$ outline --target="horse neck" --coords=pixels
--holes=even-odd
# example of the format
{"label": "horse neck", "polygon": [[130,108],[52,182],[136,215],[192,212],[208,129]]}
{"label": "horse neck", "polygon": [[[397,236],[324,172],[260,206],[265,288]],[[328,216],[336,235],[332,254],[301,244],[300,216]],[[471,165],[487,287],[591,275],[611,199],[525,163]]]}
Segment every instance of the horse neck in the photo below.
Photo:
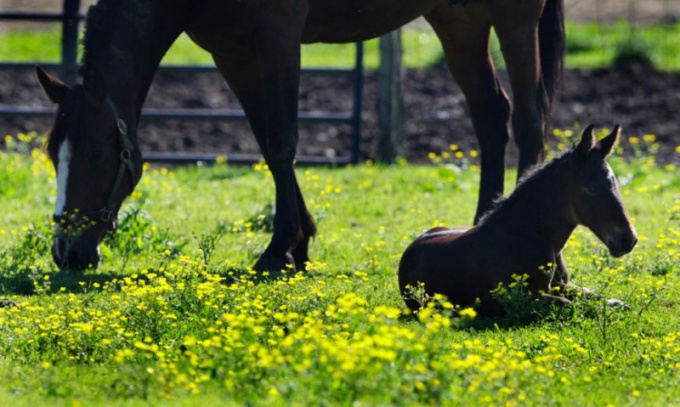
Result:
{"label": "horse neck", "polygon": [[[106,84],[107,93],[116,103],[134,107],[137,119],[145,100],[154,75],[165,53],[183,30],[183,21],[188,12],[181,7],[162,7],[162,1],[141,2],[137,1],[124,1],[118,6],[112,6],[114,10],[106,17],[112,19],[110,29],[104,35],[108,36],[97,49],[86,49],[84,59],[85,75],[89,66],[96,71],[96,75]],[[91,35],[102,35],[101,31]],[[122,0],[111,0],[110,3]],[[98,3],[108,3],[102,0]],[[86,36],[90,32],[89,27]]]}
{"label": "horse neck", "polygon": [[548,247],[555,252],[559,252],[563,247],[578,223],[572,210],[573,205],[569,191],[569,180],[564,171],[558,168],[552,168],[549,173],[528,179],[510,195],[497,213],[488,221],[498,227],[506,229],[510,236],[521,236],[534,242],[538,245]]}

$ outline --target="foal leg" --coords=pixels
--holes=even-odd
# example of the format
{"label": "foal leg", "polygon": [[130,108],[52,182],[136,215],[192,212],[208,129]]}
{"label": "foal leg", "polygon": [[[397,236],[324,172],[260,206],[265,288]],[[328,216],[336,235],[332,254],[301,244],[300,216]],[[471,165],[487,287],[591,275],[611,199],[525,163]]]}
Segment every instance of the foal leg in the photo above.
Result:
{"label": "foal leg", "polygon": [[[556,264],[554,276],[551,286],[560,286],[561,294],[567,298],[582,297],[585,299],[593,299],[597,300],[601,299],[601,295],[592,291],[588,287],[579,286],[570,281],[570,277],[561,252],[556,255]],[[629,310],[630,308],[624,301],[614,298],[609,298],[606,302],[609,307],[624,310]]]}
{"label": "foal leg", "polygon": [[555,254],[555,265],[552,280],[550,283],[551,288],[555,288],[559,290],[560,295],[572,298],[579,295],[591,295],[592,293],[588,288],[576,286],[571,282],[569,273],[565,262],[561,252]]}
{"label": "foal leg", "polygon": [[538,27],[540,17],[546,0],[532,0],[519,2],[512,0],[499,0],[488,3],[493,25],[499,39],[513,91],[513,104],[512,123],[514,138],[519,150],[518,177],[522,176],[527,169],[541,161],[543,157],[544,132],[546,128],[546,117],[549,109],[547,93],[542,80],[539,54]]}
{"label": "foal leg", "polygon": [[[239,58],[227,58],[214,56],[216,65],[238,99],[247,117],[266,162],[272,161],[268,155],[266,136],[266,119],[264,107],[266,95],[260,73],[260,64],[253,55]],[[297,238],[287,252],[292,256],[297,270],[304,270],[309,259],[308,253],[309,241],[316,233],[316,225],[306,206],[296,178],[294,173],[295,192],[297,212],[300,222],[300,229],[297,234]]]}
{"label": "foal leg", "polygon": [[489,51],[489,41],[491,25],[484,2],[470,2],[464,7],[451,8],[447,5],[439,6],[424,16],[433,28],[441,41],[449,70],[465,95],[469,107],[474,128],[479,142],[481,155],[481,177],[477,209],[474,220],[475,224],[492,206],[493,200],[503,193],[505,162],[505,150],[509,138],[507,125],[509,120],[510,106],[508,99],[497,78]]}

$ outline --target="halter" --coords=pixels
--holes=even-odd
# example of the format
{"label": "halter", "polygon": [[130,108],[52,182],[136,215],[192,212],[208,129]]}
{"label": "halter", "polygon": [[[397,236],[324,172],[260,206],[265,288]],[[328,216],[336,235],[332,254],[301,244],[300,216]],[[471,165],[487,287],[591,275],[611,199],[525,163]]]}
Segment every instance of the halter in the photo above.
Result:
{"label": "halter", "polygon": [[53,222],[59,223],[75,216],[79,218],[84,218],[96,223],[103,223],[108,225],[109,229],[115,230],[115,221],[116,217],[115,202],[115,198],[121,186],[126,173],[129,172],[133,184],[135,180],[134,165],[132,159],[132,153],[134,146],[128,134],[128,127],[125,121],[121,118],[115,105],[111,98],[107,96],[105,102],[115,119],[118,133],[121,150],[120,157],[120,165],[114,182],[111,191],[104,207],[100,209],[87,212],[78,212],[71,214],[53,215]]}

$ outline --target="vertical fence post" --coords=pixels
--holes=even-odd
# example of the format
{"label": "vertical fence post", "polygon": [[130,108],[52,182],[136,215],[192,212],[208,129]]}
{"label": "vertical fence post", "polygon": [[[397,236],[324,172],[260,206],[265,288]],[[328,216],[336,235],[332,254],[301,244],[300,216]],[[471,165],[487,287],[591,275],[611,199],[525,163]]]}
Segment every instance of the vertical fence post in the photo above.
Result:
{"label": "vertical fence post", "polygon": [[78,65],[77,57],[78,47],[78,37],[80,0],[63,0],[63,7],[62,27],[61,66],[61,73],[62,77],[66,83],[70,84],[75,83]]}
{"label": "vertical fence post", "polygon": [[355,66],[353,72],[354,85],[353,92],[354,98],[352,112],[352,136],[350,161],[353,165],[359,163],[361,135],[361,118],[362,108],[363,86],[363,42],[357,42],[355,50]]}
{"label": "vertical fence post", "polygon": [[397,156],[403,155],[403,145],[404,137],[403,118],[404,114],[402,80],[403,75],[402,58],[402,51],[400,30],[395,30],[379,38],[380,58],[380,65],[378,73],[378,117],[379,131],[378,146],[376,154],[376,160],[382,162],[393,163]]}

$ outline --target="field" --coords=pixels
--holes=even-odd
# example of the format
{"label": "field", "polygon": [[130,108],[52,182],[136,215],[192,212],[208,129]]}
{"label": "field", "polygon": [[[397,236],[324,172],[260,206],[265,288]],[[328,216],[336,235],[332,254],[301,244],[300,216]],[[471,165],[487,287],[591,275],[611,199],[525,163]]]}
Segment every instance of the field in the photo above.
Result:
{"label": "field", "polygon": [[[32,148],[34,134],[6,138],[6,150],[0,154],[0,202],[4,208],[0,233],[0,299],[18,304],[0,309],[0,405],[205,405],[209,403],[287,405],[381,404],[386,405],[667,405],[680,403],[680,262],[680,168],[654,164],[655,138],[626,136],[623,145],[634,154],[609,160],[619,179],[625,201],[641,239],[632,254],[614,260],[592,233],[580,227],[569,242],[564,254],[577,283],[629,303],[631,311],[610,310],[600,301],[576,301],[567,308],[543,307],[522,295],[518,285],[509,292],[518,303],[504,319],[475,318],[472,312],[451,307],[427,308],[415,317],[403,317],[404,305],[397,291],[396,270],[401,252],[416,235],[434,225],[470,224],[476,200],[478,176],[476,152],[451,149],[445,154],[431,154],[431,166],[378,166],[367,163],[352,168],[299,168],[297,177],[321,232],[312,243],[310,273],[300,274],[290,270],[282,280],[260,280],[248,269],[269,239],[273,183],[265,165],[239,169],[224,163],[209,167],[148,168],[141,183],[120,214],[119,231],[102,245],[103,265],[80,275],[55,270],[48,255],[51,238],[50,214],[54,206],[54,171],[41,149]],[[574,131],[557,131],[561,144],[571,145]]]}
{"label": "field", "polygon": [[[558,127],[550,145],[560,149],[572,144],[579,128],[566,129],[578,121],[623,122],[625,138],[612,164],[641,241],[631,254],[615,260],[589,230],[579,227],[563,252],[576,283],[629,303],[631,310],[610,310],[602,300],[577,300],[567,307],[550,306],[526,297],[519,283],[508,288],[509,314],[502,318],[480,318],[437,297],[437,305],[410,316],[398,292],[396,272],[401,253],[417,234],[435,225],[468,225],[474,213],[479,175],[478,157],[462,96],[441,68],[439,47],[431,32],[415,27],[403,32],[407,68],[407,146],[411,162],[428,160],[433,165],[376,165],[369,161],[349,168],[297,168],[299,181],[320,233],[312,243],[309,273],[286,272],[284,278],[272,281],[249,270],[270,238],[274,194],[272,177],[263,163],[246,169],[225,162],[176,168],[146,167],[144,178],[119,215],[119,230],[103,242],[100,269],[76,273],[56,269],[50,257],[56,177],[36,135],[50,124],[36,121],[0,120],[0,184],[0,374],[0,405],[24,406],[47,405],[176,406],[199,405],[523,405],[662,406],[680,404],[680,160],[680,132],[676,131],[680,42],[678,22],[633,27],[623,21],[598,24],[568,22],[567,76],[553,122]],[[255,146],[249,130],[206,124],[172,122],[142,129],[144,148],[199,149],[228,153]],[[167,107],[237,107],[219,78],[158,76],[148,101]],[[4,30],[0,34],[0,61],[56,61],[58,31]],[[31,75],[1,72],[0,104],[46,104]],[[303,79],[302,109],[347,107],[337,97],[350,85]],[[304,66],[350,66],[352,46],[304,46]],[[343,133],[327,128],[304,129],[301,148],[317,148],[303,153],[344,152]],[[165,64],[211,64],[210,57],[182,37],[168,54]],[[621,50],[648,56],[655,69],[609,70]],[[364,121],[375,120],[371,72],[367,75]],[[378,66],[376,41],[367,43],[366,66]],[[493,43],[495,62],[502,67],[497,42]],[[515,176],[510,170],[505,191],[511,191]],[[374,136],[369,123],[364,129],[367,141]]]}

